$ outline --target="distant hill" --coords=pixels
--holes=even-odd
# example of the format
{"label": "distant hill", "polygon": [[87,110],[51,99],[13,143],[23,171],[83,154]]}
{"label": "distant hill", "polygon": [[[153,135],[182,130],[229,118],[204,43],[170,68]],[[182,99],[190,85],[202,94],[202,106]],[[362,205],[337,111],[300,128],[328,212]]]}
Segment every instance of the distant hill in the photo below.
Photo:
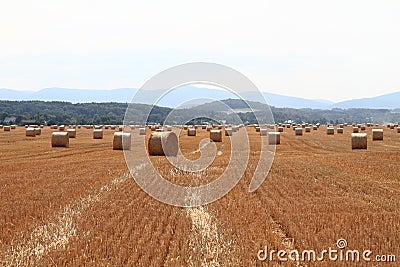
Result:
{"label": "distant hill", "polygon": [[386,109],[393,109],[400,108],[400,92],[395,92],[397,93],[392,93],[379,96],[370,98],[355,99],[353,100],[345,101],[333,104],[333,108],[363,108]]}
{"label": "distant hill", "polygon": [[[64,88],[48,88],[37,91],[22,91],[6,89],[0,89],[0,100],[28,100],[51,101],[64,101],[74,103],[89,103],[94,102],[98,103],[107,102],[130,103],[138,89],[134,88],[123,88],[107,90],[72,89]],[[280,108],[309,108],[314,109],[351,108],[393,109],[400,108],[400,92],[396,93],[388,94],[376,97],[351,100],[335,103],[325,100],[316,100],[287,96],[266,92],[262,92],[265,99],[260,99],[260,95],[252,92],[244,92],[240,95],[247,100],[258,102],[263,102],[267,101],[269,105]],[[216,100],[231,99],[237,99],[236,95],[228,91],[209,88],[200,88],[193,86],[185,86],[176,89],[165,95],[156,104],[159,106],[188,108],[212,102]],[[162,95],[167,91],[163,90],[144,91],[140,97],[135,97],[134,102],[145,104],[153,104],[158,96]]]}

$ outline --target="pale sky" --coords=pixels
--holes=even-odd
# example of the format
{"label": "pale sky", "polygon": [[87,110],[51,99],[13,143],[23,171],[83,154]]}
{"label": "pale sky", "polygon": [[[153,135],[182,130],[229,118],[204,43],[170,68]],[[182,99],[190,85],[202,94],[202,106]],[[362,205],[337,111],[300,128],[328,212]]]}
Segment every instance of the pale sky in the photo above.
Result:
{"label": "pale sky", "polygon": [[400,1],[243,1],[239,4],[232,1],[69,1],[44,0],[38,1],[10,1],[0,0],[0,88],[24,90],[37,90],[48,87],[82,88],[89,89],[109,89],[125,87],[140,87],[155,74],[168,68],[179,64],[199,61],[223,64],[238,70],[252,80],[260,90],[280,94],[315,99],[325,99],[335,101],[374,96],[392,92],[400,91]]}

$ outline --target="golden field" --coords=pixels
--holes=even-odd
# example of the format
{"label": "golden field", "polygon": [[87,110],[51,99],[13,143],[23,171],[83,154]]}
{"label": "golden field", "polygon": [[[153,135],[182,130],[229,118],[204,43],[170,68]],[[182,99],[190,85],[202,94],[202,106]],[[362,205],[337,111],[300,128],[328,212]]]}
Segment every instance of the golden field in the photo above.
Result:
{"label": "golden field", "polygon": [[[146,194],[129,174],[122,151],[112,150],[113,130],[104,130],[104,138],[99,140],[92,139],[92,129],[77,129],[77,139],[70,139],[70,148],[51,148],[51,130],[46,126],[39,137],[25,137],[25,128],[19,127],[9,132],[0,131],[0,259],[3,266],[82,266],[124,265],[133,266],[349,266],[347,262],[301,262],[259,261],[256,253],[267,245],[271,249],[299,250],[312,249],[320,251],[329,247],[335,248],[337,239],[347,239],[349,249],[372,250],[374,254],[396,255],[400,262],[400,134],[384,126],[384,141],[371,141],[371,126],[364,131],[368,134],[368,150],[351,150],[351,127],[345,127],[344,134],[327,135],[325,127],[296,137],[292,129],[285,128],[281,136],[281,144],[276,146],[275,158],[269,175],[257,192],[249,193],[248,188],[260,154],[260,137],[253,127],[247,127],[251,148],[249,165],[237,186],[224,197],[210,204],[195,208],[182,208],[163,204]],[[160,172],[173,182],[193,186],[213,180],[223,172],[229,161],[230,151],[229,137],[223,136],[223,142],[216,145],[220,153],[209,168],[196,175],[174,170],[163,156],[150,156],[151,161]],[[198,157],[199,142],[210,134],[204,129],[198,129],[196,138],[187,136],[185,131],[181,131],[180,146],[184,155],[192,160]],[[359,262],[350,266],[396,266],[396,263]],[[137,129],[132,132],[132,146],[141,143]],[[147,139],[150,132],[147,128]]]}

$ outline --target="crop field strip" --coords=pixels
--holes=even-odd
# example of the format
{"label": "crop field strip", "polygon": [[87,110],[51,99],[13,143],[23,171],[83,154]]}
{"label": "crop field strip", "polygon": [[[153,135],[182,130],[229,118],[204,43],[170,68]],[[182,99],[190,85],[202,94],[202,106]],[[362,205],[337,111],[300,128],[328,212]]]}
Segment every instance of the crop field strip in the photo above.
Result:
{"label": "crop field strip", "polygon": [[[296,137],[293,130],[285,128],[278,146],[270,175],[261,187],[254,193],[248,193],[248,187],[259,156],[259,134],[252,128],[248,128],[251,143],[250,164],[237,186],[223,198],[204,207],[187,209],[169,206],[155,200],[142,191],[128,174],[122,151],[112,151],[112,130],[104,130],[104,139],[92,140],[92,130],[78,129],[76,140],[71,140],[69,148],[50,148],[51,129],[45,128],[37,138],[25,137],[25,128],[20,128],[10,132],[0,132],[1,159],[0,196],[0,259],[3,265],[20,259],[16,250],[29,247],[34,231],[46,225],[55,231],[57,224],[72,225],[68,239],[64,244],[58,239],[59,246],[54,246],[52,238],[43,239],[50,245],[47,252],[23,258],[24,262],[39,265],[120,265],[125,264],[139,266],[221,266],[266,265],[257,260],[256,253],[266,245],[272,248],[323,249],[329,246],[334,247],[337,238],[346,238],[351,248],[358,249],[368,248],[378,253],[388,253],[400,255],[400,210],[400,168],[397,163],[400,159],[400,133],[384,128],[384,141],[372,141],[370,134],[371,128],[367,128],[368,138],[368,150],[352,152],[350,139],[351,127],[345,128],[344,134],[327,135],[324,127]],[[189,182],[185,172],[168,172],[169,166],[165,158],[156,156],[151,159],[168,178],[178,183],[196,185],[204,183],[202,175],[192,175]],[[229,159],[230,147],[228,140],[224,135],[224,142],[217,144],[218,150],[223,152],[204,173],[206,182],[223,172]],[[197,159],[200,139],[208,136],[208,131],[199,129],[197,137],[182,136],[181,145],[184,155],[192,159]],[[139,133],[136,129],[131,137],[134,146]]]}

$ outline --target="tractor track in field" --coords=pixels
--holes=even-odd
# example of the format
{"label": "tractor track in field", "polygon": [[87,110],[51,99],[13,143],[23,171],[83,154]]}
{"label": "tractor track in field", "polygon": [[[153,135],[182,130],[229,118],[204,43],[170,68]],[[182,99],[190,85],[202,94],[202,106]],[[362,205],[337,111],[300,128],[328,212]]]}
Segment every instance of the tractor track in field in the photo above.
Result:
{"label": "tractor track in field", "polygon": [[[28,233],[22,233],[20,239],[17,239],[3,254],[3,258],[1,262],[3,266],[13,266],[36,265],[39,260],[45,255],[54,250],[64,250],[68,245],[71,238],[77,236],[77,225],[76,221],[82,216],[86,209],[95,204],[101,202],[104,196],[114,190],[118,190],[119,186],[131,178],[130,172],[125,172],[101,187],[94,193],[81,198],[73,203],[65,206],[57,213],[47,220],[47,222],[36,227]],[[143,168],[145,164],[137,166],[137,170]]]}

